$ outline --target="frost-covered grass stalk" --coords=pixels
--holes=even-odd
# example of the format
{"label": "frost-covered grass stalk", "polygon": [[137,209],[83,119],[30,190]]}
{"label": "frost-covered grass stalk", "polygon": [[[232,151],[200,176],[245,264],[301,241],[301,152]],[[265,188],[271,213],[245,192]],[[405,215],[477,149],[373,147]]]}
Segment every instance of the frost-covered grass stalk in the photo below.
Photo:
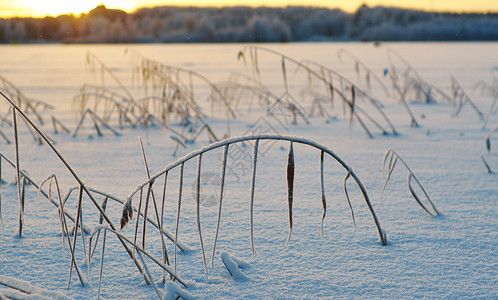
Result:
{"label": "frost-covered grass stalk", "polygon": [[[21,177],[25,178],[26,181],[32,186],[39,191],[39,194],[43,195],[47,200],[60,210],[60,204],[51,197],[51,196],[38,186],[38,184],[25,172],[21,170],[20,171]],[[0,163],[2,160],[4,161],[13,168],[15,169],[15,163],[13,162],[0,152]],[[64,210],[64,215],[73,222],[75,222],[75,218],[71,213]],[[83,225],[83,229],[86,234],[90,233],[90,230],[87,226]],[[62,197],[67,199],[68,195],[67,197]]]}
{"label": "frost-covered grass stalk", "polygon": [[250,194],[250,234],[251,248],[253,256],[257,255],[255,249],[254,244],[254,197],[255,189],[257,160],[257,156],[259,144],[259,139],[256,139],[253,151],[252,173],[251,181]]}
{"label": "frost-covered grass stalk", "polygon": [[208,270],[205,251],[204,244],[202,236],[201,221],[201,208],[200,204],[201,186],[200,182],[201,180],[201,173],[202,157],[202,153],[200,153],[198,157],[197,169],[196,184],[196,220],[198,231],[200,244],[202,253],[203,261],[205,269],[206,279],[208,276]]}
{"label": "frost-covered grass stalk", "polygon": [[214,268],[214,259],[216,251],[216,245],[219,233],[221,216],[223,199],[223,194],[225,181],[227,158],[229,144],[228,144],[224,146],[223,150],[223,154],[221,170],[220,192],[219,199],[217,220],[216,229],[215,235],[213,243],[212,257],[212,261],[211,262],[212,268]]}
{"label": "frost-covered grass stalk", "polygon": [[[382,173],[384,174],[387,168],[387,176],[385,181],[381,189],[380,198],[382,198],[384,192],[390,180],[395,167],[397,162],[400,161],[404,165],[408,172],[407,177],[407,185],[410,192],[413,197],[422,209],[432,216],[436,216],[440,215],[427,193],[417,178],[405,162],[393,149],[389,149],[384,156]],[[431,210],[423,204],[421,200],[415,191],[412,185],[412,180],[413,178],[423,193],[426,199],[429,203],[432,209]]]}
{"label": "frost-covered grass stalk", "polygon": [[[78,276],[83,287],[88,282],[84,277],[83,273],[80,268],[75,257],[75,253],[76,249],[75,244],[71,244],[70,233],[68,228],[64,206],[64,203],[61,196],[59,183],[55,174],[51,174],[40,184],[39,195],[40,195],[43,188],[44,184],[48,182],[49,188],[48,197],[52,200],[52,185],[55,184],[56,191],[59,205],[59,217],[61,225],[61,231],[64,245],[65,239],[66,237],[71,254],[71,266],[70,273],[71,275],[73,263],[76,270]],[[76,229],[79,223],[75,222],[75,229],[74,236],[76,239]],[[70,278],[69,280],[68,286],[70,283]],[[80,210],[78,207],[78,211]],[[82,225],[82,223],[79,224]]]}
{"label": "frost-covered grass stalk", "polygon": [[16,110],[12,109],[13,128],[13,132],[15,145],[15,161],[16,177],[18,194],[19,204],[19,216],[18,221],[19,225],[18,230],[18,236],[22,238],[22,234],[24,219],[24,200],[22,195],[21,186],[22,185],[21,180],[19,161],[20,161],[19,156],[19,147],[18,134],[17,121]]}
{"label": "frost-covered grass stalk", "polygon": [[[166,190],[166,181],[165,181],[163,190],[164,190],[162,205],[161,217],[159,216],[159,212],[153,188],[152,190],[152,184],[150,187],[150,196],[152,197],[152,201],[154,208],[155,215],[158,226],[156,226],[159,232],[161,239],[161,243],[163,258],[163,262],[169,264],[169,258],[167,249],[166,244],[164,238],[162,223],[164,211],[164,202]],[[147,175],[147,179],[151,177],[150,170],[145,151],[142,138],[139,136],[139,140],[144,161],[144,164]],[[146,208],[144,213],[143,234],[142,241],[143,239],[143,247],[145,250],[145,240],[146,224],[148,220],[147,214],[147,210],[148,204],[146,204]],[[167,178],[167,176],[164,177]]]}

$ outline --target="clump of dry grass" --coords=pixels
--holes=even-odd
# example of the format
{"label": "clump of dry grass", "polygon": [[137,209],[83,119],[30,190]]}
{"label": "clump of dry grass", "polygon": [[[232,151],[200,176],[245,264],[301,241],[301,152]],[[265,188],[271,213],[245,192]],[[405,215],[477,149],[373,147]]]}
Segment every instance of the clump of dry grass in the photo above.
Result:
{"label": "clump of dry grass", "polygon": [[491,83],[487,83],[483,81],[479,81],[475,86],[476,88],[480,88],[482,93],[487,95],[491,97],[492,98],[492,102],[488,111],[485,117],[484,116],[483,128],[486,128],[487,125],[491,116],[496,112],[496,105],[498,102],[498,78],[492,72],[493,78],[493,79]]}
{"label": "clump of dry grass", "polygon": [[[78,200],[77,215],[74,221],[75,223],[75,229],[72,248],[73,252],[76,247],[77,232],[79,227],[82,227],[82,206],[83,194],[90,199],[94,206],[104,218],[109,227],[114,230],[116,228],[114,224],[97,201],[88,188],[54,145],[53,143],[37,125],[21,110],[19,106],[15,103],[5,94],[0,89],[0,94],[11,107],[13,114],[13,123],[16,123],[16,115],[18,114],[27,124],[53,152],[59,161],[65,168],[69,172],[71,176],[78,184],[79,195]],[[19,157],[17,154],[16,163],[13,164],[15,167],[17,175],[18,187],[18,192],[20,200],[20,217],[19,234],[22,235],[22,218],[23,202],[22,184],[20,179],[22,172],[20,168]],[[145,273],[142,264],[139,263],[133,254],[131,248],[127,245],[125,240],[120,237],[122,236],[117,236],[119,240],[140,272],[143,276],[145,281],[149,284],[149,279]],[[71,275],[74,259],[72,259],[70,271],[69,284],[71,280]],[[16,142],[15,150],[18,154],[20,145]],[[82,233],[82,242],[85,244],[83,232]],[[80,280],[84,285],[84,279],[80,276]],[[17,139],[17,133],[14,129],[15,139]],[[63,211],[63,205],[58,207]],[[48,194],[46,198],[51,198]]]}
{"label": "clump of dry grass", "polygon": [[[294,111],[293,114],[306,115],[312,115],[316,109],[320,115],[331,115],[322,103],[323,98],[333,107],[334,99],[336,95],[341,100],[345,107],[349,108],[350,112],[350,121],[355,120],[357,121],[369,137],[373,136],[367,124],[366,120],[382,131],[382,135],[388,132],[379,123],[386,122],[387,126],[391,128],[392,133],[397,134],[392,124],[382,111],[376,100],[363,91],[358,92],[358,88],[354,85],[349,85],[345,88],[341,83],[342,89],[337,87],[333,81],[333,77],[339,78],[340,82],[346,82],[342,76],[331,70],[318,64],[311,62],[300,62],[290,57],[273,50],[255,46],[246,46],[237,56],[247,64],[246,57],[250,60],[250,66],[255,77],[260,78],[261,74],[259,63],[259,53],[277,57],[281,62],[281,73],[284,87],[284,91],[280,99],[291,99],[290,103],[298,102],[300,106],[288,107],[292,110],[301,107],[307,107],[298,101],[289,87],[289,71],[291,66],[294,73],[303,72],[308,80],[308,87],[315,99],[307,109],[307,111],[299,110]],[[367,112],[367,109],[362,109],[359,99],[357,99],[358,95],[364,100],[374,106],[380,113],[379,118],[383,121],[378,121]],[[320,91],[317,91],[317,86]]]}
{"label": "clump of dry grass", "polygon": [[[383,175],[387,171],[386,179],[382,187],[381,191],[380,198],[382,198],[384,192],[391,178],[393,172],[398,161],[402,163],[408,172],[407,179],[407,185],[410,192],[412,196],[422,209],[432,216],[436,216],[440,215],[427,193],[417,178],[402,158],[393,150],[389,149],[384,155],[383,164]],[[430,203],[431,209],[422,203],[422,201],[415,191],[412,185],[412,179],[414,179],[417,185],[423,193],[425,199]]]}
{"label": "clump of dry grass", "polygon": [[[372,78],[378,86],[382,89],[384,93],[388,96],[390,95],[389,91],[383,82],[370,67],[356,56],[346,49],[342,48],[337,51],[337,55],[339,60],[343,61],[343,55],[347,56],[353,60],[354,69],[357,76],[359,80],[363,82],[367,89],[370,91],[372,87]],[[362,78],[362,72],[365,75]]]}
{"label": "clump of dry grass", "polygon": [[85,119],[88,114],[93,122],[94,127],[97,132],[98,136],[103,136],[102,129],[101,131],[100,126],[107,129],[112,132],[115,136],[119,136],[121,134],[107,124],[107,122],[103,120],[97,115],[92,111],[88,109],[83,112],[83,113],[79,122],[75,130],[74,129],[73,137],[76,137],[78,132],[83,124]]}
{"label": "clump of dry grass", "polygon": [[[198,131],[206,130],[211,141],[215,141],[219,140],[218,135],[215,134],[207,122],[205,115],[201,110],[199,104],[203,99],[202,97],[203,93],[198,89],[208,88],[210,92],[209,100],[213,105],[217,104],[220,106],[226,120],[226,132],[222,135],[230,137],[230,120],[236,118],[236,115],[232,108],[230,100],[223,94],[219,88],[206,77],[199,73],[192,70],[163,64],[143,56],[135,51],[131,51],[134,60],[139,61],[139,65],[134,72],[134,77],[141,80],[143,88],[147,91],[150,86],[153,92],[161,92],[161,96],[167,105],[159,105],[167,110],[161,109],[161,118],[167,119],[167,113],[173,113],[181,117],[184,121],[183,125],[190,125],[190,131],[194,134]],[[200,124],[200,128],[192,127]],[[152,105],[146,104],[147,109]]]}
{"label": "clump of dry grass", "polygon": [[[44,124],[44,120],[42,116],[42,112],[48,110],[52,109],[54,107],[44,102],[27,96],[23,93],[21,89],[11,82],[6,78],[0,75],[0,90],[7,96],[15,101],[19,108],[21,110],[27,115],[33,114],[38,123],[42,125]],[[7,111],[1,119],[2,123],[5,122],[12,124],[5,119],[10,113],[12,109],[10,106],[7,106]]]}
{"label": "clump of dry grass", "polygon": [[280,96],[274,93],[257,78],[244,73],[237,72],[230,74],[228,81],[217,84],[220,90],[230,102],[233,108],[238,111],[240,105],[244,104],[246,107],[249,114],[253,107],[254,99],[257,99],[259,104],[263,107],[268,115],[274,116],[282,110],[291,112],[292,116],[291,124],[298,124],[298,117],[308,125],[309,121],[305,114],[306,111],[292,94],[286,93]]}
{"label": "clump of dry grass", "polygon": [[461,86],[459,82],[451,75],[451,82],[452,92],[453,100],[452,98],[453,111],[452,116],[458,116],[458,115],[467,102],[476,113],[481,120],[483,120],[483,114]]}
{"label": "clump of dry grass", "polygon": [[410,101],[426,103],[443,102],[452,103],[451,99],[444,91],[432,84],[424,80],[422,76],[418,73],[414,67],[396,51],[387,45],[378,43],[376,46],[381,46],[386,49],[389,63],[389,67],[385,69],[384,76],[389,76],[390,81],[395,92],[404,106],[410,118],[410,126],[415,127],[420,126],[409,106]]}
{"label": "clump of dry grass", "polygon": [[[345,105],[350,108],[350,120],[351,122],[356,115],[360,123],[365,123],[359,116],[359,112],[370,122],[385,135],[390,133],[394,135],[398,134],[394,126],[391,121],[384,112],[381,107],[381,103],[370,94],[361,88],[353,82],[339,73],[327,67],[312,61],[307,60],[303,62],[316,70],[328,81],[330,95],[330,99],[333,105],[334,98],[334,94],[338,95]],[[378,115],[372,115],[375,111]],[[389,130],[383,128],[388,126]],[[312,86],[312,82],[308,85]],[[349,94],[351,98],[347,98]]]}

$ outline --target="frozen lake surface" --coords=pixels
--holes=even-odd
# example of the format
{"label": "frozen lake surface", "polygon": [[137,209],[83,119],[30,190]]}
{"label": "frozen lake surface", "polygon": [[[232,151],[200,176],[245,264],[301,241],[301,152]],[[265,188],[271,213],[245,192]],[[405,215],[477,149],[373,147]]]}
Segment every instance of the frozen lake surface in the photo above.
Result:
{"label": "frozen lake surface", "polygon": [[[229,131],[223,105],[211,103],[212,89],[204,80],[193,81],[198,107],[218,138],[261,133],[304,137],[332,150],[349,165],[364,185],[388,242],[383,246],[362,194],[350,177],[346,184],[355,217],[355,227],[344,191],[345,170],[328,155],[324,161],[325,194],[327,201],[327,213],[321,235],[322,201],[320,174],[320,151],[310,146],[294,143],[295,166],[292,237],[288,243],[288,189],[287,185],[288,141],[260,142],[254,200],[254,244],[256,255],[252,255],[250,235],[250,208],[253,142],[229,146],[221,223],[213,269],[210,262],[216,227],[223,147],[205,153],[202,159],[201,225],[210,274],[206,278],[196,219],[196,191],[197,157],[184,163],[182,205],[177,238],[190,247],[192,251],[177,253],[177,272],[188,285],[187,291],[195,298],[450,298],[495,298],[498,284],[498,222],[497,213],[498,185],[498,132],[490,132],[498,123],[498,108],[490,114],[486,126],[468,102],[456,116],[455,102],[440,100],[428,104],[422,98],[406,100],[420,127],[412,127],[406,110],[390,81],[391,62],[401,69],[405,65],[394,53],[400,54],[423,79],[453,99],[451,77],[455,79],[485,117],[489,112],[496,96],[480,88],[481,81],[498,91],[498,43],[403,43],[383,44],[377,47],[369,43],[304,43],[299,44],[93,45],[0,45],[0,76],[17,86],[25,95],[52,105],[54,109],[41,112],[47,121],[41,127],[56,143],[56,147],[86,185],[124,200],[147,178],[138,136],[142,138],[151,174],[155,174],[188,153],[209,144],[209,138],[204,130],[193,143],[178,146],[169,129],[159,126],[120,126],[115,118],[108,124],[120,133],[119,137],[101,126],[103,136],[99,136],[90,119],[86,120],[77,135],[73,134],[81,117],[72,101],[85,83],[97,85],[122,94],[122,90],[110,72],[137,98],[164,94],[164,89],[150,87],[145,91],[136,71],[142,57],[161,64],[194,71],[222,89],[232,73],[260,74],[261,85],[278,98],[297,100],[309,124],[299,115],[294,125],[292,111],[283,106],[267,115],[261,99],[242,97],[232,106],[237,118],[229,118]],[[80,299],[94,298],[98,295],[102,242],[101,236],[89,268],[85,256],[88,249],[88,236],[76,240],[76,261],[91,285],[82,287],[73,267],[71,283],[68,288],[71,254],[67,239],[62,234],[58,210],[31,185],[26,187],[23,237],[18,237],[19,202],[14,170],[2,159],[1,187],[0,275],[25,280],[36,286]],[[350,107],[343,105],[337,92],[333,103],[321,102],[328,115],[309,115],[315,99],[329,96],[308,82],[310,76],[293,62],[314,61],[341,74],[374,98],[399,134],[383,134],[373,125],[368,124],[372,137],[368,136],[357,119],[350,120]],[[157,296],[152,286],[146,284],[116,236],[108,232],[104,256],[101,298],[152,298]],[[63,195],[77,183],[47,145],[38,145],[19,117],[20,169],[39,184],[51,174],[56,174]],[[383,156],[389,148],[395,150],[419,180],[441,215],[433,218],[418,206],[407,187],[407,170],[399,161],[381,201],[380,196],[386,173],[382,172]],[[169,172],[164,210],[164,228],[174,234],[177,220],[179,170],[178,166]],[[231,277],[220,258],[223,251],[248,263],[241,270],[246,278]],[[148,224],[146,249],[162,260],[161,239],[156,229]],[[83,197],[83,222],[92,228],[98,225],[99,214],[88,198]],[[258,70],[253,69],[251,52],[244,52],[244,59],[236,57],[246,46],[258,46],[283,54],[286,58],[260,48],[257,53]],[[123,205],[110,200],[106,210],[113,223],[119,224]],[[162,271],[152,261],[145,259],[154,279],[162,290]],[[0,139],[0,152],[13,161],[15,156],[14,146]],[[71,133],[55,133],[49,116],[56,116]],[[65,209],[77,215],[77,190],[66,200]],[[121,233],[133,240],[137,214]],[[191,134],[174,118],[169,121],[170,128],[185,135]],[[162,176],[154,187],[157,202],[163,196]],[[1,98],[0,115],[11,121],[6,101]],[[12,127],[5,120],[0,128],[13,142]],[[169,257],[173,265],[173,243],[167,241]],[[380,78],[389,93],[373,80],[373,73]],[[491,149],[487,152],[485,139],[489,134]],[[348,83],[333,80],[334,88]],[[482,158],[494,172],[488,174]],[[367,88],[366,76],[370,76],[371,90]],[[139,200],[137,195],[132,204],[138,207]],[[140,224],[138,243],[142,243]],[[8,291],[0,286],[0,295]]]}

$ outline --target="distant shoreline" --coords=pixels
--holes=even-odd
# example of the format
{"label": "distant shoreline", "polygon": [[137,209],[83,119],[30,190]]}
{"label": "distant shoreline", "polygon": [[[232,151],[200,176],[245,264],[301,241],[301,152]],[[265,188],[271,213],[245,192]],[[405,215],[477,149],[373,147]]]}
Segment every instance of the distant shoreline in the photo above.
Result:
{"label": "distant shoreline", "polygon": [[164,7],[144,8],[132,13],[106,8],[102,5],[85,14],[38,18],[8,18],[0,19],[0,44],[75,43],[79,44],[114,43],[274,43],[299,42],[405,42],[412,41],[421,42],[444,41],[498,41],[498,13],[450,13],[430,12],[388,7],[371,7],[363,6],[353,13],[348,13],[338,9],[310,7],[226,7],[222,8],[204,7]]}

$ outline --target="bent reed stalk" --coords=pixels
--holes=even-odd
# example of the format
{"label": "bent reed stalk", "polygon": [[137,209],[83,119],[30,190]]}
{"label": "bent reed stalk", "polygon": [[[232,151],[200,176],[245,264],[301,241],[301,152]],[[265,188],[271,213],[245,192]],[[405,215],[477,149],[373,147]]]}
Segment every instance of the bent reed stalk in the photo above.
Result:
{"label": "bent reed stalk", "polygon": [[[252,135],[229,138],[209,145],[188,154],[167,166],[161,171],[152,176],[146,181],[140,184],[131,192],[123,206],[123,210],[120,222],[123,229],[133,217],[132,202],[136,194],[152,183],[157,181],[160,176],[164,176],[172,169],[179,167],[179,179],[176,223],[175,230],[175,242],[178,238],[183,184],[183,171],[185,163],[194,158],[200,159],[202,154],[218,148],[225,148],[224,152],[228,152],[228,145],[250,141],[255,141],[253,160],[253,173],[250,194],[250,210],[251,248],[255,254],[254,246],[253,219],[254,212],[253,211],[256,171],[256,164],[258,149],[258,142],[261,140],[276,140],[285,141],[307,145],[317,149],[335,159],[347,172],[344,182],[349,178],[353,179],[360,190],[376,226],[382,245],[386,245],[387,241],[386,237],[380,226],[378,219],[371,204],[367,193],[363,185],[358,177],[351,167],[344,162],[341,158],[332,151],[321,145],[305,138],[289,136],[273,135]],[[292,167],[294,159],[293,151],[290,150],[288,167],[289,183],[293,180],[293,172]],[[292,207],[290,204],[289,215],[290,215],[289,222],[290,228],[292,228]],[[354,225],[354,213],[348,195],[346,196],[352,212]],[[175,269],[177,264],[176,246],[175,248]],[[198,227],[199,235],[202,241],[202,235],[199,225]],[[294,187],[289,185],[289,196]],[[222,175],[226,163],[222,162]],[[205,251],[201,249],[203,257],[205,260]],[[198,163],[198,177],[200,174],[200,167]],[[218,211],[221,216],[221,203]],[[216,238],[213,247],[213,250],[216,246]],[[323,196],[321,202],[325,201]],[[199,219],[199,210],[197,213]],[[346,195],[348,190],[345,190]],[[200,223],[198,218],[198,225]],[[223,190],[219,192],[223,193]],[[207,269],[206,263],[205,268]]]}
{"label": "bent reed stalk", "polygon": [[[397,162],[400,161],[404,165],[408,172],[407,179],[407,185],[410,192],[414,199],[419,205],[422,209],[432,216],[439,216],[440,214],[420,182],[402,158],[392,149],[388,149],[384,156],[383,163],[382,173],[384,174],[387,166],[387,176],[385,181],[382,187],[380,195],[380,200],[384,192],[393,172]],[[411,185],[411,181],[412,177],[414,179],[419,187],[422,191],[425,197],[431,206],[433,211],[429,210],[422,202]]]}

